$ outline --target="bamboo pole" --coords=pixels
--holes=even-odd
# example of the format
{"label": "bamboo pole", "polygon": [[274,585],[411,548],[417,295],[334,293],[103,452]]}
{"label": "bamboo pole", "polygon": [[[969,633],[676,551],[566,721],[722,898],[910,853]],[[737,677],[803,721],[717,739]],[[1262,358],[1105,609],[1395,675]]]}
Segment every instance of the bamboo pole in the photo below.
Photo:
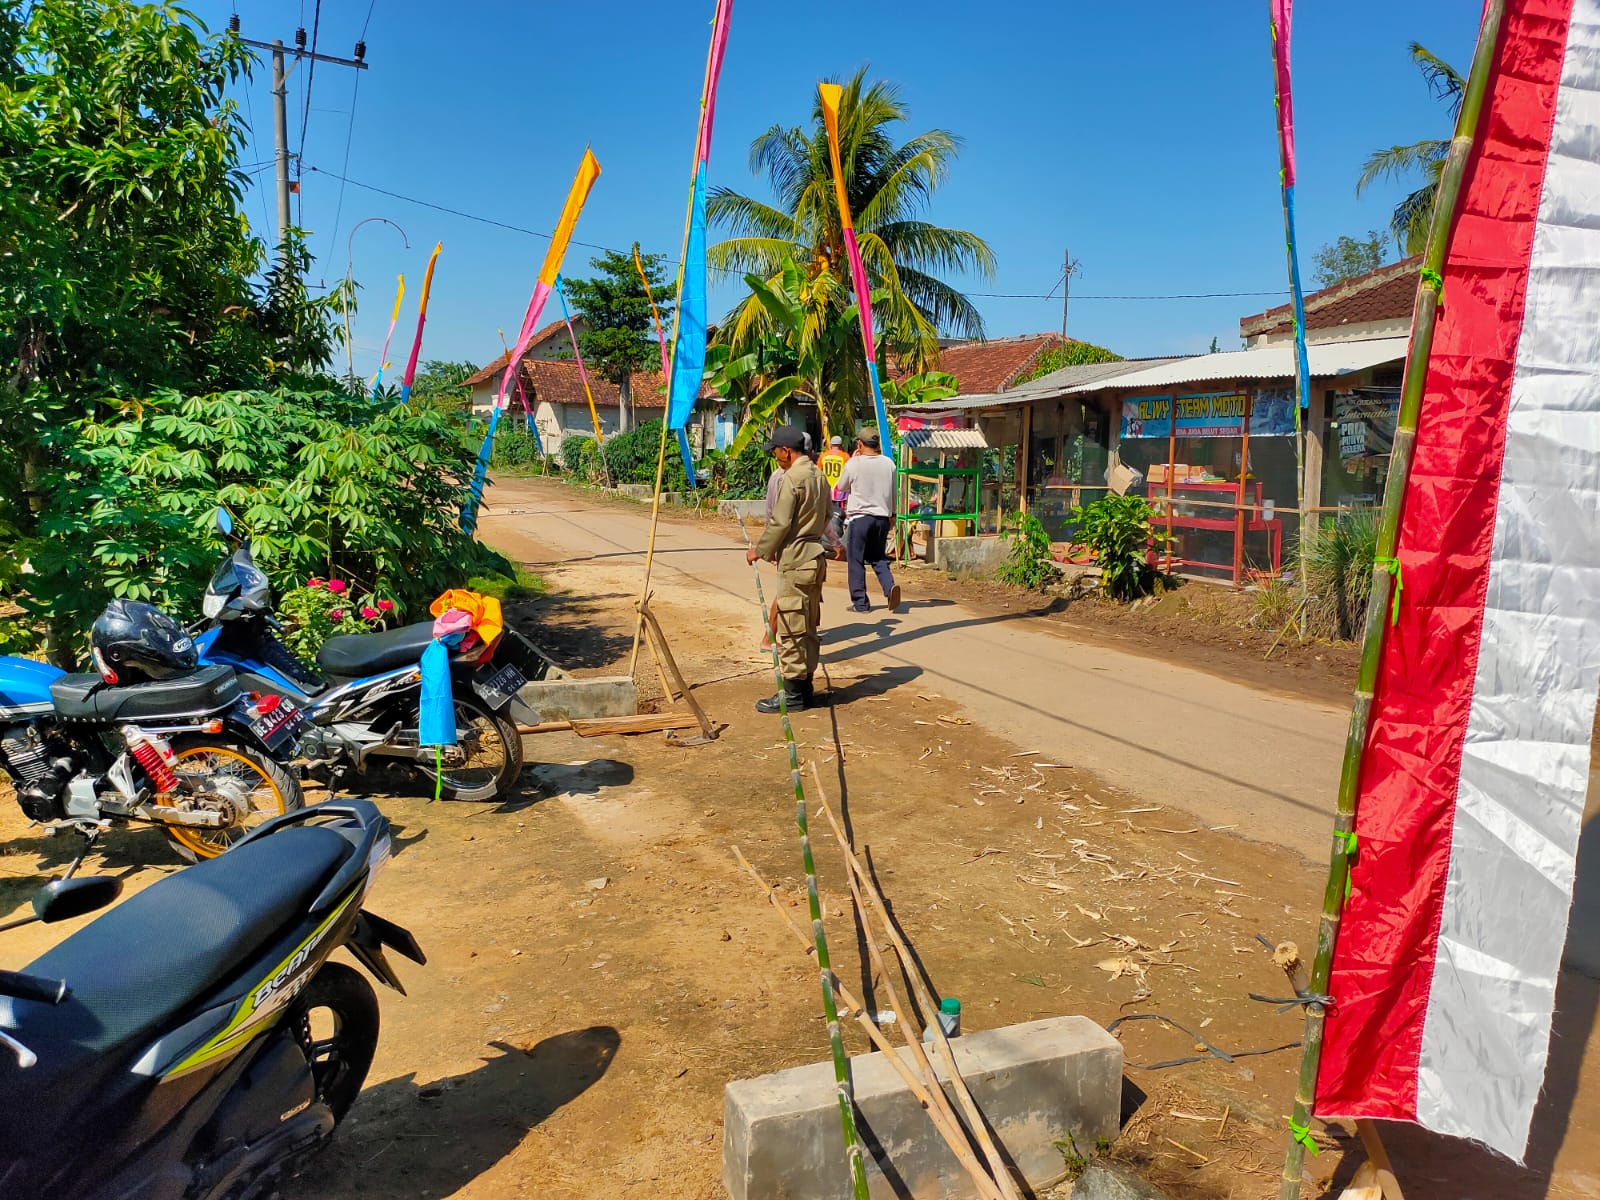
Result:
{"label": "bamboo pole", "polygon": [[1235,516],[1235,539],[1233,563],[1233,582],[1236,588],[1242,583],[1244,564],[1244,545],[1247,522],[1245,509],[1249,472],[1249,443],[1252,412],[1251,393],[1246,388],[1243,393],[1244,398],[1240,469]]}
{"label": "bamboo pole", "polygon": [[1177,424],[1176,393],[1168,399],[1169,409],[1169,447],[1166,486],[1167,512],[1166,526],[1167,544],[1167,574],[1171,575],[1173,566],[1174,522],[1174,508],[1173,504]]}
{"label": "bamboo pole", "polygon": [[667,439],[667,419],[664,411],[652,500],[651,518],[639,604],[641,611],[635,627],[629,662],[629,677],[633,676],[636,668],[644,622],[642,607],[647,601],[657,538],[661,495]]}
{"label": "bamboo pole", "polygon": [[[855,873],[847,868],[846,873],[854,903],[867,926],[865,939],[871,968],[884,982],[884,987],[905,1041],[918,1070],[929,1085],[943,1116],[955,1130],[964,1130],[923,1048],[918,1031],[893,982],[893,977],[885,961],[870,922],[870,911]],[[811,764],[815,784],[820,802],[818,806],[839,844],[847,854],[854,854],[854,847],[848,835],[831,811],[815,760]],[[980,1193],[994,1200],[1004,1200],[1004,1195],[991,1175],[981,1173]]]}
{"label": "bamboo pole", "polygon": [[945,1068],[969,1126],[995,1178],[1008,1200],[1023,1200],[1006,1163],[993,1141],[983,1117],[955,1061],[949,1042],[938,1021],[939,1006],[916,969],[914,956],[888,912],[887,904],[872,877],[867,873],[848,843],[841,840],[841,846],[849,869],[872,900],[872,907],[906,969],[906,974],[941,1063]]}
{"label": "bamboo pole", "polygon": [[[836,977],[833,982],[835,991],[876,1048],[882,1053],[928,1116],[941,1137],[971,1177],[983,1200],[1003,1200],[996,1186],[971,1151],[959,1124],[952,1124],[947,1107],[941,1108],[938,1101],[945,1096],[936,1081],[932,1087],[912,1073],[899,1052],[880,1030],[871,1014]],[[762,889],[769,903],[792,931],[808,955],[815,953],[804,933],[781,904],[775,888],[762,877],[735,846],[732,850],[739,865]]]}
{"label": "bamboo pole", "polygon": [[[1440,278],[1469,155],[1475,141],[1491,68],[1501,36],[1506,0],[1487,0],[1477,45],[1450,148],[1433,207],[1384,498],[1357,685],[1343,759],[1329,870],[1309,988],[1311,996],[1326,994],[1350,866],[1349,839],[1354,832],[1360,769],[1371,720],[1372,702],[1395,581],[1392,572],[1403,500],[1412,460],[1440,298],[1431,280]],[[1292,1118],[1291,1135],[1280,1186],[1280,1200],[1299,1200],[1305,1146],[1296,1130],[1305,1130],[1313,1112],[1326,1015],[1323,1004],[1306,1005],[1306,1032]]]}
{"label": "bamboo pole", "polygon": [[[836,983],[831,967],[823,925],[808,827],[806,802],[797,748],[787,706],[786,689],[780,666],[777,644],[775,637],[770,648],[781,723],[788,754],[790,772],[796,803],[796,824],[798,829],[826,1021],[835,1071],[846,1152],[856,1200],[868,1200],[863,1153],[855,1123],[853,1089],[843,1044],[833,990]],[[753,561],[751,565],[760,611],[764,614],[768,610],[758,565]],[[748,550],[754,550],[741,514],[739,521]]]}

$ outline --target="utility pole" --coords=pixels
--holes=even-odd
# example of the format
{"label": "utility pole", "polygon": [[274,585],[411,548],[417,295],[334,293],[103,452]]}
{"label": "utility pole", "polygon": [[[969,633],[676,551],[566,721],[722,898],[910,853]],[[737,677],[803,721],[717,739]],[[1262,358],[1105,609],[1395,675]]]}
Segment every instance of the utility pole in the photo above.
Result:
{"label": "utility pole", "polygon": [[1064,345],[1067,338],[1068,312],[1070,287],[1070,278],[1078,271],[1079,263],[1071,258],[1069,250],[1064,249],[1064,262],[1062,282],[1063,296],[1063,304],[1061,334]]}
{"label": "utility pole", "polygon": [[[280,38],[269,42],[240,37],[242,44],[271,52],[272,57],[276,184],[279,252],[287,266],[284,246],[291,223],[289,166],[291,157],[288,144],[287,95],[287,77],[295,68],[286,66],[286,56],[293,54],[296,68],[302,61],[314,61],[364,70],[370,66],[365,62],[366,46],[364,41],[356,41],[352,58],[348,59],[314,52],[306,48],[306,30],[302,27],[295,31],[295,47],[287,47]],[[229,31],[239,37],[240,21],[236,12],[229,19]]]}

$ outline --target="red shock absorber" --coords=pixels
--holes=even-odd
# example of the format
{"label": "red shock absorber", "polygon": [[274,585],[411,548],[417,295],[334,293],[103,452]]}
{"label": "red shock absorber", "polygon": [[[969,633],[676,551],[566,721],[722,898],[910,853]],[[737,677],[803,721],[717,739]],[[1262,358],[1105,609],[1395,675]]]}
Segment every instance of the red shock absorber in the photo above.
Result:
{"label": "red shock absorber", "polygon": [[179,781],[166,755],[163,755],[164,743],[158,747],[156,740],[136,729],[130,727],[124,731],[131,753],[155,786],[158,794],[171,792],[177,789]]}

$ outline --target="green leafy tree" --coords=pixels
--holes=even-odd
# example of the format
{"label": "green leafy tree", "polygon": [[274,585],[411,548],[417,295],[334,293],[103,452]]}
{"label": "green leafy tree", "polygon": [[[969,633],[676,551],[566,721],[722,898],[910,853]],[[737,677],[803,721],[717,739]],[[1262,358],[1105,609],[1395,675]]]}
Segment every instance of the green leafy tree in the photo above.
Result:
{"label": "green leafy tree", "polygon": [[[1358,196],[1375,181],[1386,178],[1413,178],[1421,174],[1424,184],[1403,198],[1393,211],[1390,226],[1396,243],[1408,255],[1420,254],[1425,247],[1434,198],[1449,150],[1450,140],[1446,138],[1426,139],[1407,145],[1397,145],[1375,152],[1368,158],[1356,186]],[[1409,53],[1433,95],[1446,104],[1452,126],[1461,106],[1465,80],[1452,66],[1416,42],[1409,45]]]}
{"label": "green leafy tree", "polygon": [[1103,347],[1082,341],[1072,340],[1063,345],[1048,347],[1040,353],[1033,365],[1019,382],[1025,382],[1033,380],[1065,367],[1122,361],[1122,357]]}
{"label": "green leafy tree", "polygon": [[1100,570],[1103,593],[1113,600],[1132,600],[1151,594],[1160,576],[1148,560],[1151,547],[1166,543],[1166,535],[1154,527],[1155,511],[1143,497],[1106,495],[1099,500],[1073,508],[1070,519],[1076,530],[1072,542],[1072,549],[1091,551]]}
{"label": "green leafy tree", "polygon": [[929,371],[895,380],[884,380],[881,387],[887,407],[903,405],[923,405],[935,403],[958,395],[960,390],[959,380],[952,374],[940,371]]}
{"label": "green leafy tree", "polygon": [[1315,283],[1320,288],[1330,287],[1374,270],[1383,265],[1389,246],[1388,235],[1378,230],[1371,230],[1363,240],[1342,234],[1335,242],[1321,247],[1313,257]]}
{"label": "green leafy tree", "polygon": [[470,389],[463,385],[466,379],[477,373],[479,367],[469,361],[453,361],[433,359],[422,363],[413,380],[412,399],[435,403],[458,412],[463,411],[470,398]]}
{"label": "green leafy tree", "polygon": [[[897,143],[894,128],[910,116],[897,88],[883,81],[868,83],[863,68],[845,83],[840,113],[840,132],[847,193],[872,291],[875,322],[882,346],[913,372],[935,365],[939,335],[983,336],[983,320],[970,299],[941,276],[952,272],[991,277],[995,259],[988,245],[974,233],[940,226],[926,219],[926,211],[936,192],[947,180],[960,148],[960,138],[939,128]],[[766,177],[774,199],[766,201],[725,188],[714,189],[709,205],[710,218],[731,235],[709,251],[712,266],[751,273],[775,283],[787,259],[799,264],[808,280],[828,275],[845,283],[829,301],[840,312],[850,304],[845,249],[820,101],[814,97],[809,127],[773,126],[751,144],[751,171]],[[727,319],[724,339],[740,352],[769,318],[757,295],[742,300]],[[857,346],[853,390],[859,403],[866,387]],[[850,364],[840,363],[834,373],[843,374]]]}
{"label": "green leafy tree", "polygon": [[[577,314],[583,317],[587,328],[579,337],[579,347],[587,367],[620,388],[625,411],[631,400],[631,374],[659,371],[661,355],[648,296],[631,254],[608,251],[590,261],[597,274],[590,279],[563,279],[565,291]],[[672,316],[671,285],[666,276],[664,255],[651,254],[640,257],[665,329],[669,331]]]}

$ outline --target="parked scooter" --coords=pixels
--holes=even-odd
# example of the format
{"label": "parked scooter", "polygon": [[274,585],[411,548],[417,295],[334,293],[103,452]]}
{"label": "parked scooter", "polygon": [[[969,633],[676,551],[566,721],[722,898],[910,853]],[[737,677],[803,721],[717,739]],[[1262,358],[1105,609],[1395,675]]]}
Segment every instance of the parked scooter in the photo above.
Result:
{"label": "parked scooter", "polygon": [[306,719],[297,706],[274,695],[247,696],[232,668],[218,665],[199,668],[194,644],[176,621],[146,603],[115,599],[96,622],[90,640],[99,674],[68,674],[52,666],[21,658],[0,657],[0,767],[10,780],[22,811],[51,834],[75,829],[91,844],[112,822],[145,821],[163,826],[179,852],[191,861],[219,854],[261,820],[302,807],[299,779],[285,766],[296,756],[297,732]]}
{"label": "parked scooter", "polygon": [[[222,857],[158,881],[29,964],[24,972],[0,972],[0,1195],[92,1200],[250,1200],[274,1194],[275,1183],[328,1140],[362,1089],[378,1041],[379,1011],[373,988],[354,968],[327,960],[342,945],[377,979],[404,994],[385,947],[421,964],[424,956],[409,932],[362,909],[371,884],[390,853],[388,822],[369,801],[325,802],[264,824]],[[34,901],[34,920],[58,921],[110,903],[119,885],[115,879],[88,877],[52,882]]]}
{"label": "parked scooter", "polygon": [[233,537],[233,521],[225,509],[217,510],[217,532],[238,544],[212,576],[201,607],[206,622],[195,635],[202,663],[229,665],[240,673],[246,689],[278,695],[305,710],[312,723],[301,732],[302,753],[315,769],[326,769],[336,786],[375,757],[404,760],[445,797],[477,801],[502,798],[514,785],[524,764],[518,722],[536,724],[539,716],[516,697],[527,680],[516,665],[498,660],[500,641],[480,643],[467,652],[452,654],[450,668],[458,745],[439,749],[419,745],[421,655],[434,638],[431,621],[375,633],[336,636],[321,645],[315,669],[300,661],[277,636],[282,627],[272,615],[270,583],[254,562],[249,540]]}

